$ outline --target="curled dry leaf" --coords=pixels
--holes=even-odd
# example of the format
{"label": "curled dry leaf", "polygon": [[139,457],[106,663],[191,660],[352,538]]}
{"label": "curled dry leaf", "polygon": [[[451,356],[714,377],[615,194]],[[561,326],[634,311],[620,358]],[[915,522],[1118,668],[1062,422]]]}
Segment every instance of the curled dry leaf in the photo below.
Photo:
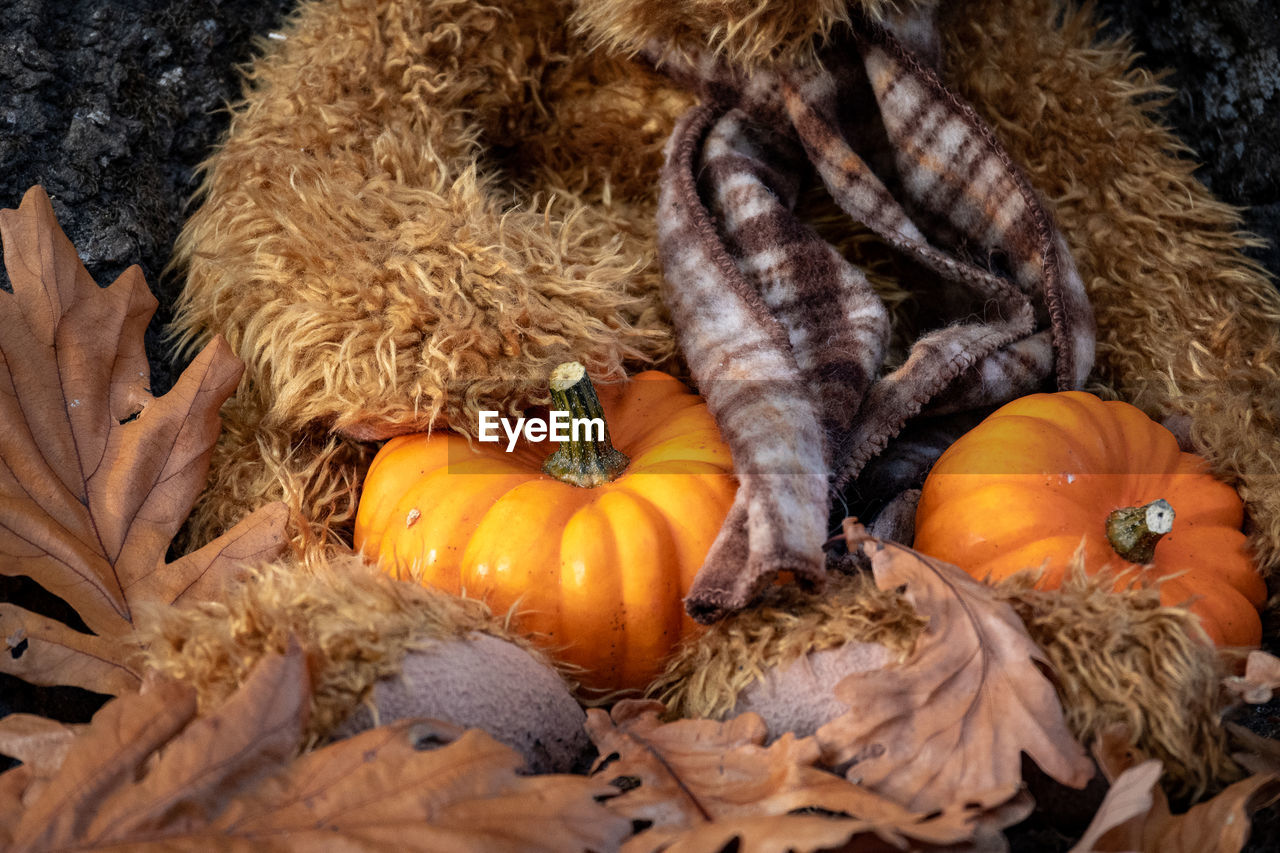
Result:
{"label": "curled dry leaf", "polygon": [[238,692],[213,714],[197,718],[194,690],[176,682],[160,681],[107,704],[73,745],[61,767],[30,797],[25,794],[36,778],[26,765],[0,775],[0,846],[13,851],[80,849],[176,850],[365,849],[448,851],[604,851],[618,848],[630,825],[595,801],[609,786],[580,776],[518,776],[522,758],[483,733],[425,721],[409,721],[374,729],[295,759],[309,705],[308,677],[302,652],[295,646],[289,654],[265,657]]}
{"label": "curled dry leaf", "polygon": [[719,851],[736,839],[740,851],[811,851],[841,846],[858,839],[876,839],[905,849],[1004,850],[998,829],[1024,819],[1032,807],[1014,784],[955,801],[930,818],[910,811],[817,766],[819,751],[815,740],[787,734],[765,747],[766,728],[760,717],[749,712],[724,722],[700,719],[660,723],[661,703],[623,700],[614,707],[611,716],[600,709],[589,710],[587,728],[601,755],[593,777],[608,780],[623,793],[606,802],[617,813],[650,826],[625,844],[624,851]]}
{"label": "curled dry leaf", "polygon": [[1248,654],[1244,676],[1229,676],[1222,681],[1228,692],[1251,704],[1264,704],[1270,701],[1274,690],[1280,686],[1280,658],[1259,650],[1253,650]]}
{"label": "curled dry leaf", "polygon": [[1140,820],[1151,812],[1154,802],[1154,789],[1163,771],[1162,762],[1152,759],[1127,769],[1113,780],[1104,799],[1085,833],[1069,853],[1091,853],[1096,850],[1099,840],[1115,829],[1135,820]]}
{"label": "curled dry leaf", "polygon": [[216,832],[260,843],[282,835],[299,850],[320,850],[337,837],[343,849],[477,853],[570,853],[614,850],[630,832],[630,824],[596,802],[610,790],[605,783],[574,775],[518,776],[524,760],[513,750],[475,728],[458,734],[456,727],[429,721],[405,721],[367,731],[301,758],[282,775],[269,781],[255,796],[240,799],[210,827]]}
{"label": "curled dry leaf", "polygon": [[997,598],[992,589],[953,567],[893,543],[882,543],[867,536],[860,526],[847,519],[844,531],[850,548],[860,544],[871,559],[876,584],[883,589],[905,587],[905,596],[928,622],[911,657],[901,664],[849,675],[836,686],[836,695],[850,710],[821,727],[816,735],[828,764],[849,766],[849,778],[916,811],[935,811],[974,792],[1018,784],[1021,778],[1021,753],[1025,752],[1050,776],[1069,787],[1083,787],[1094,774],[1094,766],[1068,728],[1054,688],[1035,666],[1044,657],[1011,607]]}
{"label": "curled dry leaf", "polygon": [[84,726],[66,724],[35,715],[16,713],[0,719],[0,753],[16,759],[37,773],[50,773],[60,767],[70,746],[77,734]]}
{"label": "curled dry leaf", "polygon": [[[1072,849],[1071,853],[1118,853],[1123,850],[1144,853],[1239,853],[1249,839],[1251,813],[1280,799],[1280,779],[1272,775],[1254,775],[1233,784],[1208,801],[1195,805],[1187,813],[1171,816],[1165,795],[1156,783],[1160,768],[1159,761],[1150,761],[1122,773],[1117,779],[1081,843]],[[1108,811],[1108,803],[1117,790],[1114,812]],[[1154,775],[1146,767],[1151,764],[1157,766]],[[1124,811],[1132,812],[1132,816],[1123,821]]]}
{"label": "curled dry leaf", "polygon": [[191,828],[292,755],[299,745],[307,695],[305,666],[300,652],[264,660],[243,688],[214,715],[197,719],[194,690],[171,680],[153,683],[142,696],[128,696],[106,705],[74,745],[40,797],[22,812],[11,836],[14,850],[50,850],[123,844],[169,828]]}
{"label": "curled dry leaf", "polygon": [[1239,853],[1249,838],[1251,813],[1280,799],[1280,777],[1272,773],[1256,774],[1233,784],[1209,800],[1196,805],[1183,814],[1175,816],[1170,813],[1167,798],[1158,784],[1162,771],[1161,762],[1154,760],[1141,761],[1128,744],[1127,732],[1119,731],[1104,732],[1095,746],[1094,753],[1107,778],[1111,780],[1111,788],[1085,834],[1070,853],[1117,853],[1131,851],[1142,853]]}
{"label": "curled dry leaf", "polygon": [[1233,759],[1251,773],[1280,775],[1280,741],[1261,736],[1236,723],[1226,723],[1225,727],[1229,734],[1234,747],[1243,751],[1232,752]]}
{"label": "curled dry leaf", "polygon": [[286,511],[281,503],[264,507],[206,548],[168,564],[164,560],[167,547],[204,484],[213,444],[220,429],[218,410],[236,386],[243,367],[223,340],[215,340],[198,355],[167,395],[152,397],[143,334],[157,304],[135,266],[108,287],[100,289],[82,266],[74,248],[58,226],[47,195],[38,186],[28,192],[18,210],[0,210],[0,234],[13,294],[0,292],[0,488],[0,573],[28,576],[72,606],[92,634],[86,634],[12,604],[0,604],[0,635],[6,642],[0,670],[40,685],[69,684],[100,692],[117,694],[138,687],[139,675],[121,638],[131,630],[135,604],[146,599],[168,603],[210,595],[238,562],[275,556],[283,549]]}

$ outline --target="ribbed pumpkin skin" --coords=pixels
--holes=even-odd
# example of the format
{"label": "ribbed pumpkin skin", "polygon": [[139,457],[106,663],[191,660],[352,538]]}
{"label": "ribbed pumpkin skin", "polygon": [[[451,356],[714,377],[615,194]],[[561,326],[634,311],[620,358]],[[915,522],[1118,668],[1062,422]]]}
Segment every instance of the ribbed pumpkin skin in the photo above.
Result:
{"label": "ribbed pumpkin skin", "polygon": [[1174,435],[1128,403],[1104,401],[1082,392],[1031,395],[1008,403],[955,443],[938,460],[924,484],[916,518],[915,549],[961,567],[977,578],[1002,579],[1023,569],[1049,565],[1040,587],[1057,588],[1083,536],[1086,568],[1091,573],[1104,566],[1132,568],[1108,543],[1105,518],[1115,509],[1146,504],[1163,497],[1175,508],[1173,529],[1157,543],[1151,572],[1159,578],[1174,575],[1160,586],[1164,604],[1191,604],[1211,638],[1220,645],[1256,645],[1262,639],[1258,608],[1265,600],[1267,590],[1246,549],[1242,503],[1234,489],[1210,476],[1203,458],[1179,450]]}
{"label": "ribbed pumpkin skin", "polygon": [[632,459],[618,480],[591,489],[564,484],[542,473],[539,467],[556,443],[521,444],[506,454],[506,441],[468,445],[467,439],[445,431],[394,438],[379,451],[367,474],[356,520],[355,547],[395,576],[484,599],[499,613],[518,603],[518,625],[557,658],[582,668],[581,684],[597,689],[643,688],[657,675],[674,644],[698,628],[685,614],[682,600],[724,520],[736,492],[730,454],[702,400],[671,376],[650,370],[627,383],[597,388],[614,446]]}

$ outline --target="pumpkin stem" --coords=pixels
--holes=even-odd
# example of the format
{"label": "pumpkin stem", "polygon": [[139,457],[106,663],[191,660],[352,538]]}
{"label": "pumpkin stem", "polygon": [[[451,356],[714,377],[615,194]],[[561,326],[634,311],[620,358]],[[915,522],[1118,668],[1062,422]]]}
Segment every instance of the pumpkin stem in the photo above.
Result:
{"label": "pumpkin stem", "polygon": [[550,387],[552,410],[568,412],[570,420],[568,427],[570,438],[544,460],[542,471],[563,482],[582,487],[591,487],[612,481],[621,475],[631,460],[613,447],[598,397],[583,365],[577,362],[565,362],[556,367],[551,374]]}
{"label": "pumpkin stem", "polygon": [[1107,537],[1117,554],[1127,561],[1139,564],[1148,564],[1152,562],[1157,542],[1172,529],[1175,514],[1172,506],[1165,499],[1158,499],[1143,506],[1128,507],[1115,510],[1109,514],[1106,520]]}

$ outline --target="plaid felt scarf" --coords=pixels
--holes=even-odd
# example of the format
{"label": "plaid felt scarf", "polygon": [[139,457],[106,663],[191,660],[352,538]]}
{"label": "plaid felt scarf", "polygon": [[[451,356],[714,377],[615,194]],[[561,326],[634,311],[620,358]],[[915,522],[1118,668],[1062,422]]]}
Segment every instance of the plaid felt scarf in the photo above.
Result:
{"label": "plaid felt scarf", "polygon": [[[659,239],[670,310],[688,365],[732,452],[740,483],[737,499],[686,600],[690,614],[707,623],[749,604],[781,571],[816,589],[823,583],[831,495],[855,482],[874,458],[880,471],[926,468],[946,444],[926,428],[921,442],[899,438],[919,418],[983,410],[1054,383],[1061,389],[1080,387],[1092,365],[1095,327],[1083,287],[1062,239],[1029,184],[980,119],[889,31],[863,18],[823,50],[821,66],[744,72],[716,57],[664,61],[661,68],[702,95],[702,103],[682,118],[669,143],[661,185]],[[883,366],[890,333],[888,312],[862,273],[793,213],[804,182],[816,174],[842,210],[906,258],[933,318],[912,344],[905,362],[891,370]],[[918,19],[895,29],[904,38],[925,46],[934,40],[930,23]]]}

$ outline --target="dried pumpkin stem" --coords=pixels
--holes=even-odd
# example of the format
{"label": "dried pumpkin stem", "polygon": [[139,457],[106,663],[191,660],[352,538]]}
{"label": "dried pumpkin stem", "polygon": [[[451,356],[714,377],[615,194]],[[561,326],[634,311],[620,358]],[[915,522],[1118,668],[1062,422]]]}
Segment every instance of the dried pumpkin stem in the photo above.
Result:
{"label": "dried pumpkin stem", "polygon": [[1119,556],[1130,562],[1147,565],[1152,562],[1156,545],[1163,536],[1172,530],[1175,514],[1172,506],[1165,499],[1158,499],[1146,505],[1117,509],[1110,513],[1105,521],[1108,540]]}
{"label": "dried pumpkin stem", "polygon": [[570,420],[569,430],[570,438],[545,460],[542,467],[543,472],[563,482],[582,487],[590,487],[610,482],[618,477],[630,463],[630,458],[613,447],[600,402],[584,367],[579,362],[565,362],[556,367],[551,374],[550,387],[552,410],[568,412]]}

